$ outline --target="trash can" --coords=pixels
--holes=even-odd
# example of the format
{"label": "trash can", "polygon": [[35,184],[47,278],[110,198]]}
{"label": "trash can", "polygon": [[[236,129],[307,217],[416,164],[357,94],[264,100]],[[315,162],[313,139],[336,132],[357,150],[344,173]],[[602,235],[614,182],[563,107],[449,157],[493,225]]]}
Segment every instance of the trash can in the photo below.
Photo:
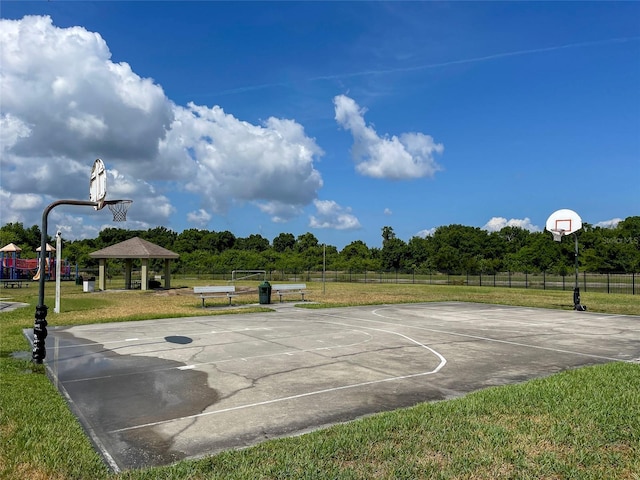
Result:
{"label": "trash can", "polygon": [[94,292],[95,290],[95,277],[91,277],[88,279],[83,281],[83,292]]}
{"label": "trash can", "polygon": [[75,282],[77,286],[83,285],[83,276],[80,275],[76,277],[76,282]]}
{"label": "trash can", "polygon": [[265,281],[260,284],[258,288],[259,296],[259,304],[270,304],[272,288],[268,281]]}

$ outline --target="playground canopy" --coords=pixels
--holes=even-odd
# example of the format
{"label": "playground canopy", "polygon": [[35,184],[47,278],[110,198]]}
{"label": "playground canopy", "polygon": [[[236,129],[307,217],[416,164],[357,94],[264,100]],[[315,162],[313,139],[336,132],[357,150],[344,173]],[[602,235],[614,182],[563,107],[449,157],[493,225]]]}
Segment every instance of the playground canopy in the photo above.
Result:
{"label": "playground canopy", "polygon": [[21,248],[17,246],[13,243],[9,243],[0,249],[0,252],[21,252],[22,250]]}
{"label": "playground canopy", "polygon": [[132,259],[141,259],[142,263],[140,284],[141,290],[148,290],[149,259],[164,259],[164,288],[170,288],[170,260],[179,258],[179,254],[176,253],[138,237],[127,240],[88,254],[92,258],[100,259],[99,268],[98,288],[101,290],[106,290],[106,263],[108,259],[125,259],[125,288],[131,289]]}
{"label": "playground canopy", "polygon": [[[56,250],[55,248],[48,243],[46,245],[46,252],[55,252]],[[37,247],[39,248],[36,248],[36,252],[40,252],[41,251],[41,247]]]}

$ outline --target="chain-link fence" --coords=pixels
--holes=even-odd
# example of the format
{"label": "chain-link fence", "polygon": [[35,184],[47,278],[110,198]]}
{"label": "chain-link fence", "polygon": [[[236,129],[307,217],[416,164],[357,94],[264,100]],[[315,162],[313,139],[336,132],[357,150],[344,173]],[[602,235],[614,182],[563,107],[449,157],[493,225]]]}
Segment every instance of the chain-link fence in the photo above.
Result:
{"label": "chain-link fence", "polygon": [[[409,284],[459,285],[507,288],[527,288],[549,290],[573,290],[576,282],[575,274],[511,272],[487,273],[481,274],[475,273],[451,274],[439,272],[427,273],[404,273],[392,271],[320,271],[316,270],[292,271],[266,270],[265,277],[267,281],[304,282],[335,282]],[[596,273],[580,272],[578,276],[578,285],[582,292],[597,292],[627,294],[639,293],[640,273],[620,273]],[[181,281],[212,281],[233,283],[234,279],[233,271],[223,272],[183,272],[172,273],[173,283]]]}

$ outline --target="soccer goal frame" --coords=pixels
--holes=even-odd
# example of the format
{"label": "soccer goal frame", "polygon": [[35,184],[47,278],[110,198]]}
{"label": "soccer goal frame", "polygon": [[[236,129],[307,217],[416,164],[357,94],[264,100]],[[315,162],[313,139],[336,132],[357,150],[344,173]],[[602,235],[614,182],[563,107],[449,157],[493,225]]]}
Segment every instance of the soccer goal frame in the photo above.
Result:
{"label": "soccer goal frame", "polygon": [[242,280],[247,280],[262,275],[264,281],[266,281],[266,270],[233,270],[232,275],[231,282],[234,282]]}

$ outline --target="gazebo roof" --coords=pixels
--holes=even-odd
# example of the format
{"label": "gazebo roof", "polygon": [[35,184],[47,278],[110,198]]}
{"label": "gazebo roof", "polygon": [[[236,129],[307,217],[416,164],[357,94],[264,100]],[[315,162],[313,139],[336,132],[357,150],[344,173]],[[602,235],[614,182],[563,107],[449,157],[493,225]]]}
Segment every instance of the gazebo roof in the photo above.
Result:
{"label": "gazebo roof", "polygon": [[152,258],[171,259],[178,259],[180,255],[176,253],[138,237],[135,237],[122,242],[88,254],[92,258],[116,259],[129,258],[152,259]]}
{"label": "gazebo roof", "polygon": [[1,252],[20,252],[23,250],[22,249],[13,243],[9,243],[0,249]]}

